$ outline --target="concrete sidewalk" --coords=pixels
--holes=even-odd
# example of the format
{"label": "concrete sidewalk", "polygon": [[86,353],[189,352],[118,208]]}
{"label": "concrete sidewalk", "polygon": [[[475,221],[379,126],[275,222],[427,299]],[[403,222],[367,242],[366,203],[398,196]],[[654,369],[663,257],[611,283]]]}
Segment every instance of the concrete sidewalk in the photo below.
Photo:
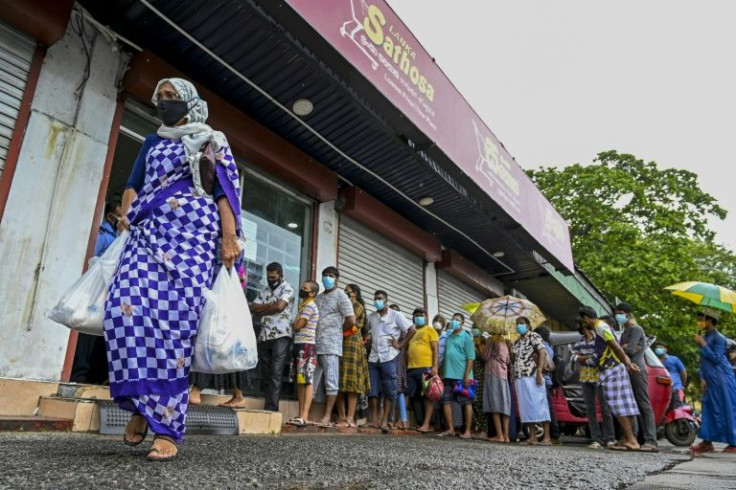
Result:
{"label": "concrete sidewalk", "polygon": [[[641,482],[627,488],[633,490],[677,490],[681,489],[716,490],[736,489],[736,455],[716,452],[700,456],[696,456],[690,461],[678,464],[663,472],[649,475]],[[717,450],[721,451],[724,445],[717,445]]]}

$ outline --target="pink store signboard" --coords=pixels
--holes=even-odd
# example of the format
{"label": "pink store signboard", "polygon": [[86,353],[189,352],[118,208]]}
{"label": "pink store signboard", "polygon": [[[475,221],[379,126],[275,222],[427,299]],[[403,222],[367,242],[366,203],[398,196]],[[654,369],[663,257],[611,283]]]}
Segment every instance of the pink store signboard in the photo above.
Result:
{"label": "pink store signboard", "polygon": [[548,251],[570,270],[574,270],[568,226],[457,90],[390,7],[382,0],[285,0],[298,13],[439,147],[461,169]]}

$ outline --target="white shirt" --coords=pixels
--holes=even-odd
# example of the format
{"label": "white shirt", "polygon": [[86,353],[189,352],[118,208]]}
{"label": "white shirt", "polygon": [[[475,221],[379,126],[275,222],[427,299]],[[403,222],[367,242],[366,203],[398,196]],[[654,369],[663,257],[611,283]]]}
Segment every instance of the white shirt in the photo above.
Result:
{"label": "white shirt", "polygon": [[399,312],[392,309],[388,308],[388,312],[382,317],[378,312],[371,313],[368,317],[368,327],[372,340],[372,350],[369,358],[369,362],[387,362],[392,360],[398,355],[399,350],[388,344],[391,338],[397,340],[411,328],[411,323]]}

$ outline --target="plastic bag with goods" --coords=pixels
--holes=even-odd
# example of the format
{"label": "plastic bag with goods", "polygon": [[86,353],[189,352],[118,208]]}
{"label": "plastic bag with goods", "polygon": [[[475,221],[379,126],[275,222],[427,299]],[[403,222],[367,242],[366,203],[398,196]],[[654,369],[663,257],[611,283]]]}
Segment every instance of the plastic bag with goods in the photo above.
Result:
{"label": "plastic bag with goods", "polygon": [[103,336],[104,309],[109,287],[115,274],[120,259],[130,232],[125,230],[115,239],[102,256],[90,259],[90,265],[86,272],[63,294],[61,298],[48,314],[48,318],[79,332],[99,336]]}
{"label": "plastic bag with goods", "polygon": [[202,309],[197,336],[195,340],[192,367],[192,371],[213,374],[221,374],[246,370],[254,368],[258,361],[256,339],[247,302],[237,274],[234,270],[228,271],[224,266],[218,274],[211,289],[205,292],[206,303]]}

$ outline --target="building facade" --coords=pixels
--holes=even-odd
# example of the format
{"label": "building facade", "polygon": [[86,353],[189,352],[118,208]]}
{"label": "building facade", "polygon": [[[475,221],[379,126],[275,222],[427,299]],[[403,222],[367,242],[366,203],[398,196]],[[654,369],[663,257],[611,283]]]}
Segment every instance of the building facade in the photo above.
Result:
{"label": "building facade", "polygon": [[0,257],[0,377],[55,380],[68,378],[77,335],[47,319],[45,314],[82,272],[92,252],[105,201],[121,195],[143,139],[159,126],[150,98],[159,78],[179,76],[193,81],[210,108],[209,124],[226,134],[241,170],[242,227],[248,239],[245,255],[249,298],[265,285],[265,264],[276,260],[284,266],[286,280],[295,285],[333,264],[341,270],[340,286],[356,282],[369,298],[380,288],[406,312],[420,305],[448,317],[468,303],[506,294],[523,295],[540,306],[555,328],[569,328],[580,304],[593,305],[602,312],[611,309],[606,299],[574,266],[567,225],[385,2],[293,0],[270,2],[254,0],[175,1],[111,0],[107,2],[34,0],[26,2],[0,1],[0,166]]}

